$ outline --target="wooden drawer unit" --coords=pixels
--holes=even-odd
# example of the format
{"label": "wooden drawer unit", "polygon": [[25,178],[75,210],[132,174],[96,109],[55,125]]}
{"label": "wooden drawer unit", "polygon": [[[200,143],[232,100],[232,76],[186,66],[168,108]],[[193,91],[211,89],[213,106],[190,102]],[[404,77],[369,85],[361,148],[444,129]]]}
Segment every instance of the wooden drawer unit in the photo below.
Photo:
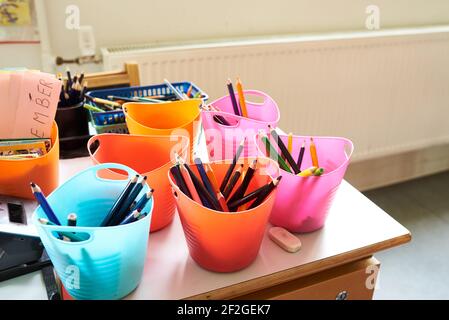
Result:
{"label": "wooden drawer unit", "polygon": [[296,300],[309,300],[313,299],[328,300],[333,300],[337,299],[344,300],[371,300],[373,295],[378,273],[380,269],[380,262],[373,257],[370,257],[304,277],[242,296],[235,299],[273,299]]}

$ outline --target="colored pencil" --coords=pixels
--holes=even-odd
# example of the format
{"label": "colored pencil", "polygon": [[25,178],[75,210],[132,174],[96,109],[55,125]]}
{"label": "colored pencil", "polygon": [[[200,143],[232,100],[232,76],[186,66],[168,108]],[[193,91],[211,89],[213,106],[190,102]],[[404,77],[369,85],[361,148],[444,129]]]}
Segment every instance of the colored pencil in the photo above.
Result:
{"label": "colored pencil", "polygon": [[183,178],[186,183],[187,187],[190,192],[192,196],[192,200],[205,205],[201,199],[197,190],[189,173],[185,167],[181,164],[180,168],[182,175]]}
{"label": "colored pencil", "polygon": [[141,209],[136,209],[133,211],[122,220],[119,224],[120,225],[122,225],[127,224],[132,222],[137,221],[137,219],[141,212]]}
{"label": "colored pencil", "polygon": [[251,205],[248,209],[251,209],[256,207],[265,201],[265,200],[271,193],[276,187],[279,183],[282,177],[283,176],[280,176],[270,183],[268,188],[257,197],[257,198]]}
{"label": "colored pencil", "polygon": [[92,101],[96,103],[99,103],[104,105],[108,105],[116,107],[121,107],[121,104],[117,102],[105,99],[99,98],[92,98]]}
{"label": "colored pencil", "polygon": [[[299,173],[300,171],[296,163],[281,138],[277,133],[276,130],[269,125],[270,132],[273,138],[273,139],[277,144],[282,154],[286,159],[288,163],[289,163],[295,174]],[[280,159],[285,163],[285,162],[281,157]],[[291,172],[290,170],[287,171]]]}
{"label": "colored pencil", "polygon": [[179,91],[166,79],[164,79],[165,84],[170,88],[173,93],[177,96],[179,100],[186,100],[186,97]]}
{"label": "colored pencil", "polygon": [[305,150],[305,145],[306,141],[304,140],[302,145],[300,149],[299,155],[298,156],[297,165],[301,173],[301,165],[302,163]]}
{"label": "colored pencil", "polygon": [[46,215],[49,221],[54,223],[57,225],[61,225],[60,221],[59,221],[50,205],[49,204],[46,198],[42,192],[42,191],[38,185],[32,182],[30,183],[32,191],[32,192],[37,201]]}
{"label": "colored pencil", "polygon": [[77,222],[77,215],[74,213],[72,213],[68,215],[67,220],[67,225],[70,226],[76,226]]}
{"label": "colored pencil", "polygon": [[220,192],[217,193],[217,198],[224,212],[229,212],[229,208],[228,207],[225,199],[222,193]]}
{"label": "colored pencil", "polygon": [[322,167],[318,168],[314,171],[313,175],[316,176],[321,176],[324,172],[324,168],[320,168]]}
{"label": "colored pencil", "polygon": [[226,186],[227,185],[232,173],[243,150],[246,139],[246,136],[241,142],[235,153],[232,164],[229,166],[224,178],[220,186],[220,191],[223,192]]}
{"label": "colored pencil", "polygon": [[241,114],[244,117],[248,117],[247,109],[246,104],[241,80],[238,77],[236,84],[237,89],[238,93],[240,106]]}
{"label": "colored pencil", "polygon": [[190,198],[193,199],[191,194],[183,177],[182,174],[179,163],[176,164],[176,165],[170,168],[170,172],[171,172],[174,178],[176,183],[180,190]]}
{"label": "colored pencil", "polygon": [[260,130],[259,135],[262,141],[264,142],[267,149],[267,153],[269,153],[269,157],[274,160],[278,162],[279,166],[284,170],[288,172],[293,173],[292,172],[289,167],[286,163],[271,144],[265,132],[266,131]]}
{"label": "colored pencil", "polygon": [[215,210],[222,211],[222,209],[217,199],[211,195],[209,193],[201,182],[191,169],[185,162],[184,164],[184,168],[186,168],[189,173],[190,176],[197,191],[203,199],[203,205],[210,208]]}
{"label": "colored pencil", "polygon": [[223,192],[223,197],[224,195],[225,199],[228,199],[240,176],[243,168],[243,164],[241,164],[234,173],[230,179],[229,182],[225,188]]}
{"label": "colored pencil", "polygon": [[211,195],[212,197],[216,197],[216,192],[213,187],[205,170],[202,162],[201,159],[195,156],[194,161],[195,164],[199,173],[204,186],[205,186],[207,190]]}
{"label": "colored pencil", "polygon": [[124,202],[122,206],[119,210],[112,218],[108,225],[111,226],[119,224],[128,214],[130,210],[132,204],[140,193],[145,185],[146,184],[147,176],[143,176],[141,180],[134,187],[128,197]]}
{"label": "colored pencil", "polygon": [[205,165],[206,169],[206,173],[212,186],[213,186],[215,193],[219,193],[220,192],[220,188],[219,188],[217,180],[213,171],[209,164],[207,164]]}
{"label": "colored pencil", "polygon": [[314,175],[314,173],[317,169],[317,167],[313,166],[311,167],[310,167],[302,171],[298,174],[296,175],[303,177],[308,177]]}
{"label": "colored pencil", "polygon": [[316,146],[314,142],[312,136],[310,139],[310,150],[312,162],[312,165],[316,167],[319,167],[318,157],[317,155]]}
{"label": "colored pencil", "polygon": [[155,190],[151,188],[149,192],[148,192],[139,199],[136,203],[134,207],[134,209],[139,210],[137,209],[143,210],[146,205],[153,195],[154,191]]}
{"label": "colored pencil", "polygon": [[240,198],[242,198],[245,194],[250,182],[254,175],[256,168],[257,163],[257,159],[255,159],[250,165],[247,170],[245,174],[242,182],[238,188],[229,200],[231,202],[235,201]]}
{"label": "colored pencil", "polygon": [[288,144],[287,149],[291,156],[292,153],[293,139],[293,137],[292,132],[291,131],[288,135]]}
{"label": "colored pencil", "polygon": [[187,97],[189,97],[190,99],[191,95],[191,94],[193,87],[191,84],[186,93]]}
{"label": "colored pencil", "polygon": [[136,102],[147,102],[158,103],[162,103],[166,100],[143,97],[142,97],[135,96],[131,98]]}
{"label": "colored pencil", "polygon": [[125,187],[121,194],[118,197],[105,217],[100,225],[103,226],[107,226],[110,221],[113,217],[118,212],[137,183],[139,175],[137,175],[131,179]]}
{"label": "colored pencil", "polygon": [[106,111],[102,109],[95,106],[91,105],[87,103],[85,103],[84,102],[83,107],[94,112],[104,112]]}
{"label": "colored pencil", "polygon": [[255,190],[241,198],[237,200],[232,202],[228,201],[227,202],[229,209],[232,211],[245,204],[257,198],[265,189],[269,187],[269,185],[274,182],[272,180],[271,182]]}
{"label": "colored pencil", "polygon": [[240,116],[241,116],[238,105],[236,99],[232,83],[230,79],[228,79],[227,85],[229,93],[234,112],[235,115]]}

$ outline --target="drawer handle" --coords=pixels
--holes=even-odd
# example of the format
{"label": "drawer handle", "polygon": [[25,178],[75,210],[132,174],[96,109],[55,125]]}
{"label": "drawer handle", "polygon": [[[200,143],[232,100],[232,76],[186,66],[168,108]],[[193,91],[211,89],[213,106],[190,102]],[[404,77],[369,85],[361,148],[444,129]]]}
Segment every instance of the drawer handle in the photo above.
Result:
{"label": "drawer handle", "polygon": [[348,296],[348,292],[346,291],[342,291],[338,293],[336,297],[336,300],[347,300]]}

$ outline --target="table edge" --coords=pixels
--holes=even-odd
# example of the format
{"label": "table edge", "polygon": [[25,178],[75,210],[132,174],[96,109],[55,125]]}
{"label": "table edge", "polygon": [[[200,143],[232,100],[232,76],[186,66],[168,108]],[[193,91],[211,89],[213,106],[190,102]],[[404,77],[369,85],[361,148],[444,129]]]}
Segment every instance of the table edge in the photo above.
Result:
{"label": "table edge", "polygon": [[371,256],[377,252],[391,248],[410,242],[412,238],[410,231],[407,230],[407,233],[397,237],[350,251],[346,252],[327,258],[315,261],[302,265],[260,277],[249,280],[229,286],[192,296],[184,298],[184,300],[204,300],[227,299],[231,299],[276,285],[284,283],[298,278],[322,271],[351,262]]}

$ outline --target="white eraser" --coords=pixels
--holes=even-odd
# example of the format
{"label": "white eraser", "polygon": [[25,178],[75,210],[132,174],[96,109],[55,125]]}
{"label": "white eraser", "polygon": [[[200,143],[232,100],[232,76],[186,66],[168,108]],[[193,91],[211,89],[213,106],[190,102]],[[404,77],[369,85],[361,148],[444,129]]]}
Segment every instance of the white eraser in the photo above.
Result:
{"label": "white eraser", "polygon": [[268,232],[270,239],[283,249],[291,253],[297,252],[301,247],[301,243],[300,239],[295,236],[285,229],[280,227],[271,227]]}

